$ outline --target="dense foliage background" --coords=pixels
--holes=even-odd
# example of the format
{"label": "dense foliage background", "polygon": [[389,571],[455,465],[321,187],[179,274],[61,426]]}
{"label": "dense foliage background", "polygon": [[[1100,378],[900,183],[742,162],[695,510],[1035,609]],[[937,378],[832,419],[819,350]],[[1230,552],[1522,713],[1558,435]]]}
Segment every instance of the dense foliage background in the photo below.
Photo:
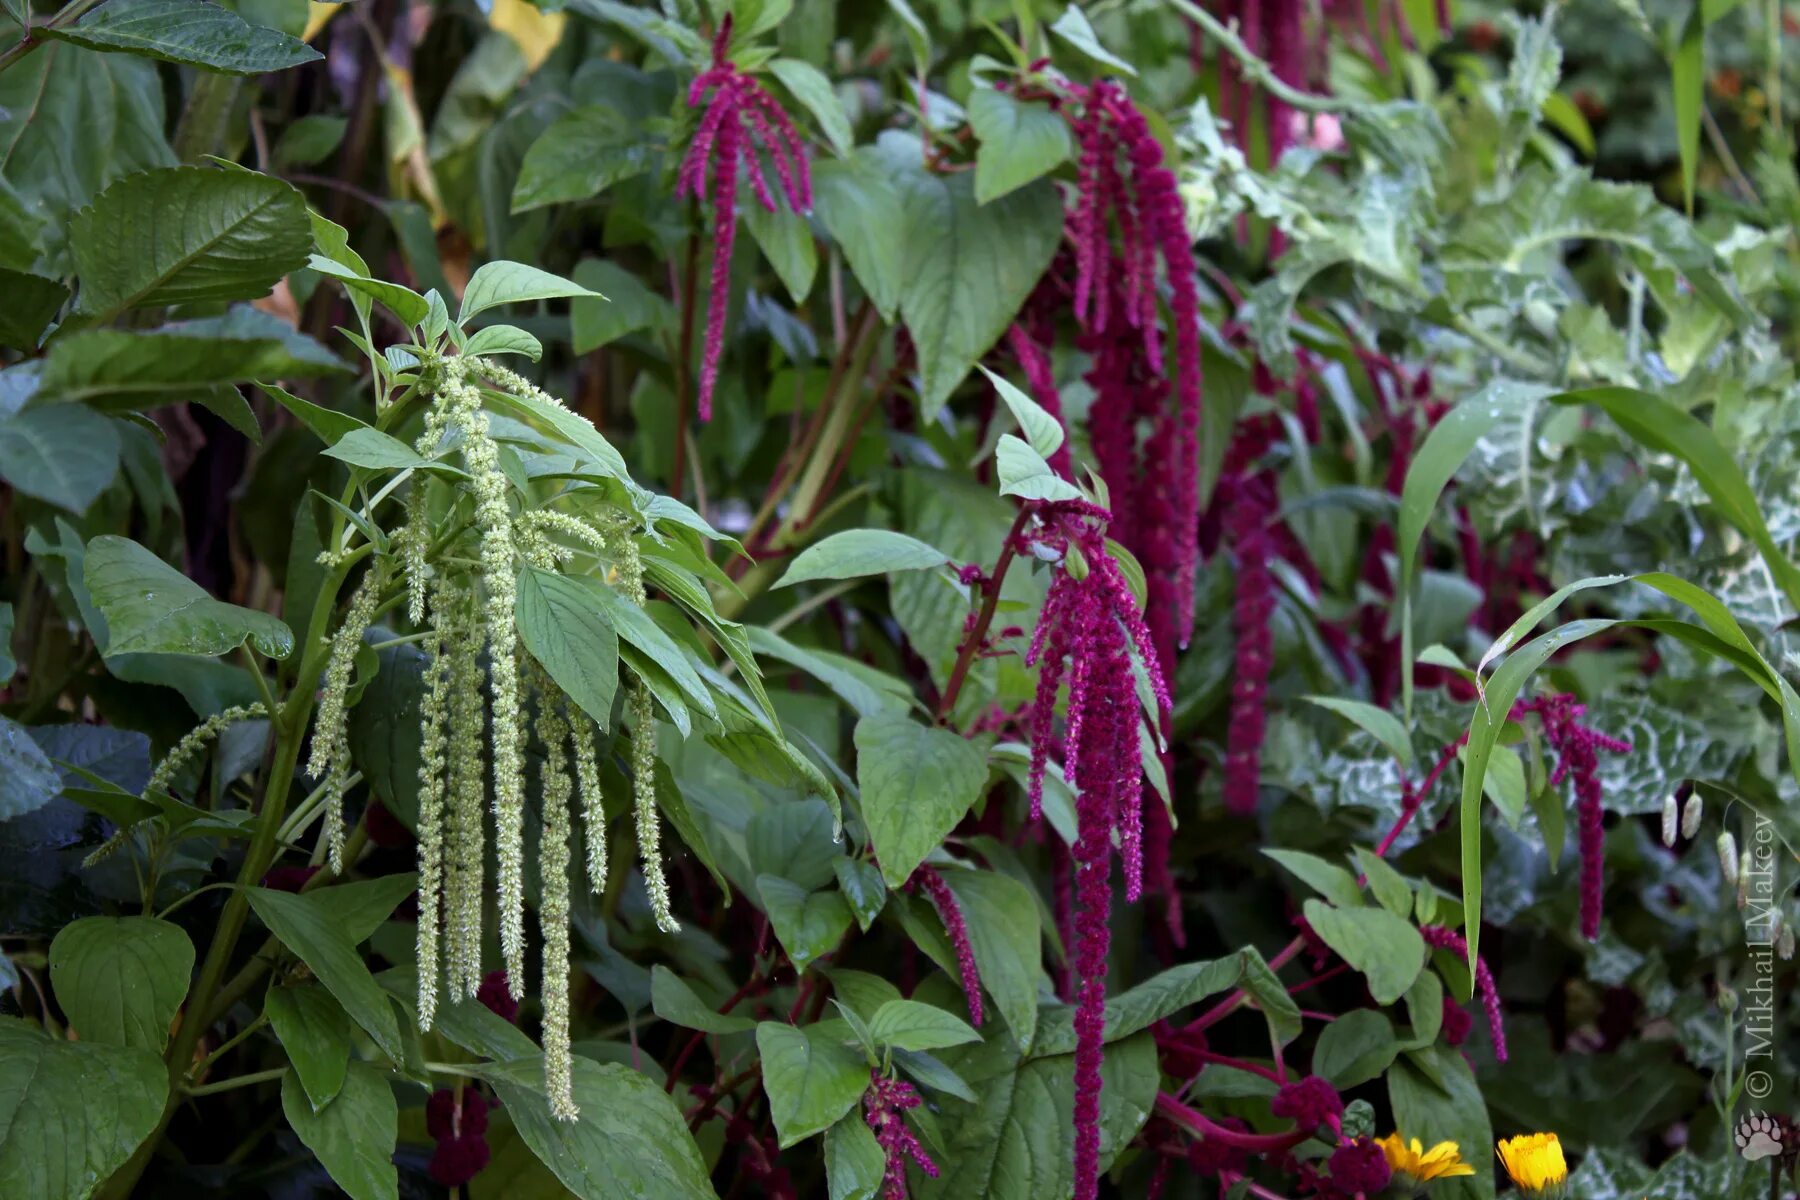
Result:
{"label": "dense foliage background", "polygon": [[1797,19],[1779,0],[1577,0],[1540,9],[1448,0],[1053,2],[232,0],[0,1],[0,1123],[0,1196],[940,1197],[1493,1196],[1512,1188],[1495,1140],[1554,1131],[1581,1199],[1789,1196],[1796,1154],[1795,848],[1800,846],[1800,694],[1795,694],[1800,395],[1795,378]]}

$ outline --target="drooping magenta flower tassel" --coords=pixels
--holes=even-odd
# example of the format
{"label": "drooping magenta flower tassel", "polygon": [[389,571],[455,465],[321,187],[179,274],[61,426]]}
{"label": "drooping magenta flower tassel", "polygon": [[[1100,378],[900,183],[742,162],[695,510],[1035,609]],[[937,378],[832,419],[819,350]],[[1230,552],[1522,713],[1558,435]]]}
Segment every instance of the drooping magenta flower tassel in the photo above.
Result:
{"label": "drooping magenta flower tassel", "polygon": [[921,865],[914,873],[908,884],[923,891],[939,915],[957,958],[960,979],[965,992],[971,1025],[978,1028],[983,1024],[984,1013],[979,972],[961,907],[954,893],[942,876],[935,868]]}
{"label": "drooping magenta flower tassel", "polygon": [[768,156],[790,209],[799,214],[810,210],[812,202],[810,167],[805,141],[780,105],[755,79],[727,58],[733,21],[725,17],[713,42],[713,64],[694,79],[686,99],[690,108],[707,106],[678,172],[676,198],[701,200],[710,191],[714,217],[714,241],[705,343],[698,395],[698,419],[709,422],[729,303],[730,264],[735,237],[738,173],[744,168],[758,201],[771,213],[778,207],[763,171],[761,153]]}
{"label": "drooping magenta flower tassel", "polygon": [[[1077,1200],[1094,1200],[1099,1174],[1099,1110],[1114,841],[1117,837],[1129,901],[1140,898],[1143,885],[1142,773],[1139,746],[1141,711],[1133,674],[1133,649],[1144,664],[1160,718],[1169,708],[1169,695],[1148,627],[1117,564],[1105,547],[1106,511],[1084,502],[1065,502],[1044,507],[1038,545],[1063,559],[1043,609],[1027,664],[1039,663],[1054,680],[1066,655],[1069,686],[1064,771],[1076,794],[1077,838],[1072,852],[1076,1010],[1074,1195]],[[1040,798],[1057,688],[1053,682],[1046,696],[1040,675],[1040,702],[1033,711],[1033,758],[1029,791]]]}
{"label": "drooping magenta flower tassel", "polygon": [[1546,740],[1557,755],[1557,764],[1550,778],[1551,787],[1559,786],[1566,777],[1573,777],[1579,826],[1581,912],[1580,921],[1582,936],[1591,942],[1599,937],[1604,891],[1604,815],[1602,790],[1598,773],[1598,749],[1618,754],[1630,753],[1632,743],[1612,737],[1577,722],[1586,709],[1572,695],[1558,694],[1517,705],[1514,712],[1536,712],[1543,724]]}
{"label": "drooping magenta flower tassel", "polygon": [[[1503,1024],[1503,1013],[1495,982],[1485,960],[1478,957],[1475,964],[1475,982],[1485,1010],[1496,1060],[1504,1063],[1508,1056]],[[1427,925],[1420,928],[1420,932],[1428,946],[1449,951],[1466,961],[1468,953],[1467,942],[1461,934],[1445,926]]]}
{"label": "drooping magenta flower tassel", "polygon": [[915,1088],[904,1080],[885,1077],[876,1069],[871,1072],[871,1083],[864,1096],[865,1121],[875,1136],[885,1158],[882,1200],[907,1200],[906,1172],[909,1159],[928,1177],[937,1178],[939,1170],[905,1122],[902,1114],[920,1106],[921,1100]]}
{"label": "drooping magenta flower tassel", "polygon": [[1233,547],[1236,571],[1233,610],[1235,654],[1223,789],[1227,810],[1244,817],[1256,811],[1260,785],[1260,755],[1265,734],[1267,687],[1273,663],[1271,620],[1275,599],[1273,577],[1269,567],[1272,551],[1268,522],[1274,507],[1267,480],[1248,476],[1239,480],[1225,513],[1225,532]]}

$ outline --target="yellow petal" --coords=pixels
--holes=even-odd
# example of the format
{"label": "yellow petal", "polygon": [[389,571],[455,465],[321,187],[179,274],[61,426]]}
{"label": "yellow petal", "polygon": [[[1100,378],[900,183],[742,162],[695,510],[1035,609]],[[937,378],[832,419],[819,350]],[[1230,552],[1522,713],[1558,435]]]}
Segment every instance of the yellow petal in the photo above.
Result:
{"label": "yellow petal", "polygon": [[493,0],[489,16],[490,26],[512,38],[521,50],[530,71],[536,70],[557,44],[567,20],[566,12],[546,13],[526,0]]}

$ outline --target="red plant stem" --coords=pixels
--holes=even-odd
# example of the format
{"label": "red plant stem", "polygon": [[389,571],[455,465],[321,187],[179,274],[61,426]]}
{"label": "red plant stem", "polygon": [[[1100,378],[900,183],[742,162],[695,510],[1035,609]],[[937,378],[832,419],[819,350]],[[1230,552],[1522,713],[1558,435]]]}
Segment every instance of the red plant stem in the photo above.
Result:
{"label": "red plant stem", "polygon": [[1258,1075],[1273,1082],[1281,1083],[1277,1072],[1270,1068],[1248,1061],[1225,1055],[1217,1054],[1207,1051],[1199,1051],[1194,1056],[1204,1063],[1214,1064]]}
{"label": "red plant stem", "polygon": [[[707,1035],[702,1031],[695,1031],[683,1047],[668,1070],[664,1091],[672,1093],[682,1068],[687,1060]],[[760,989],[762,983],[761,972],[756,970],[747,981],[723,1003],[717,1011],[721,1014],[729,1014],[736,1005]]]}
{"label": "red plant stem", "polygon": [[1005,576],[1016,555],[1016,547],[1025,525],[1034,511],[1034,506],[1028,502],[1021,506],[1007,534],[993,572],[985,584],[983,603],[976,621],[963,642],[938,704],[935,716],[940,725],[947,720],[996,610]]}
{"label": "red plant stem", "polygon": [[1253,1134],[1240,1132],[1213,1122],[1200,1112],[1186,1105],[1167,1092],[1158,1092],[1155,1103],[1155,1114],[1194,1136],[1252,1153],[1277,1153],[1290,1149],[1313,1136],[1313,1130],[1303,1129],[1281,1134]]}
{"label": "red plant stem", "polygon": [[691,232],[685,252],[681,290],[681,319],[677,358],[677,380],[673,456],[669,489],[671,495],[679,501],[684,492],[685,444],[692,383],[691,361],[694,326],[699,238],[697,233]]}
{"label": "red plant stem", "polygon": [[1296,995],[1320,984],[1349,970],[1348,964],[1340,963],[1332,967],[1288,988],[1289,995]]}

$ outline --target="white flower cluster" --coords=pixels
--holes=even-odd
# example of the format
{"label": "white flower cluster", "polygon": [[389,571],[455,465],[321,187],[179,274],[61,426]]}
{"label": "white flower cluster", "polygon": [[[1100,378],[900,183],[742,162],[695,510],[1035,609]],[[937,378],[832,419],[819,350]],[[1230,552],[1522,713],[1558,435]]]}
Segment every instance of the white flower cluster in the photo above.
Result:
{"label": "white flower cluster", "polygon": [[332,640],[317,710],[307,774],[312,780],[325,782],[325,812],[323,826],[332,873],[342,873],[345,837],[344,804],[351,769],[348,735],[347,698],[357,656],[378,605],[381,581],[379,567],[371,564],[352,596],[343,621]]}

